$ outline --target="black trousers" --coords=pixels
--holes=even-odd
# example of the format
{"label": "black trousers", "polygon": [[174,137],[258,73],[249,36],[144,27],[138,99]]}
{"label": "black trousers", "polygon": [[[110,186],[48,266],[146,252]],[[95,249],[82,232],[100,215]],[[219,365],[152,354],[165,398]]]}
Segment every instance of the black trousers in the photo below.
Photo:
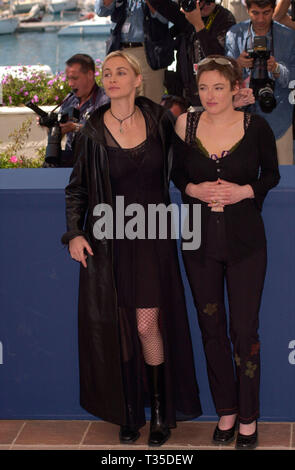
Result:
{"label": "black trousers", "polygon": [[[207,364],[208,378],[217,414],[221,416],[237,413],[241,423],[248,424],[259,417],[260,351],[260,345],[258,333],[259,322],[258,317],[266,269],[266,248],[261,249],[249,257],[235,263],[230,262],[227,244],[224,217],[223,213],[212,212],[210,216],[207,233],[205,263],[201,264],[195,259],[193,251],[183,251],[183,258],[188,278],[197,310]],[[228,330],[224,291],[226,281],[229,310],[229,337]]]}

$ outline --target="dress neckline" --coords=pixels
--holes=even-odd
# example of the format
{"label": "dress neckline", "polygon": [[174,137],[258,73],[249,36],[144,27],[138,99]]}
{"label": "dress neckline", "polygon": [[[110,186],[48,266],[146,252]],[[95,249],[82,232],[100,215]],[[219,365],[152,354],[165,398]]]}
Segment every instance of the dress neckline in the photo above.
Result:
{"label": "dress neckline", "polygon": [[134,147],[128,148],[130,147],[122,147],[113,135],[110,130],[106,125],[103,119],[103,124],[104,128],[108,133],[111,137],[117,146],[118,147],[109,146],[107,147],[113,148],[117,148],[124,151],[128,151],[137,150],[147,142],[149,136],[148,135],[148,126],[147,119],[144,112],[141,110],[145,121],[146,131],[146,138],[140,143]]}
{"label": "dress neckline", "polygon": [[212,161],[223,159],[228,157],[237,149],[244,139],[251,120],[251,114],[249,113],[243,112],[244,115],[243,118],[244,134],[241,139],[234,144],[228,151],[222,151],[226,154],[219,158],[216,154],[212,154],[217,158],[211,158],[210,154],[199,138],[196,136],[198,124],[203,111],[196,111],[188,114],[187,121],[186,137],[185,139],[186,143],[194,143],[198,148],[203,156],[204,156]]}

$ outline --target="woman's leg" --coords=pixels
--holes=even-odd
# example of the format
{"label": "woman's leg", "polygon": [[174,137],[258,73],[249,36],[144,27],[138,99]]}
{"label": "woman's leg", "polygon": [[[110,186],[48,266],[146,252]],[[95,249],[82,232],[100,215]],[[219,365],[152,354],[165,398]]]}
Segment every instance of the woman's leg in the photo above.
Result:
{"label": "woman's leg", "polygon": [[258,317],[266,270],[266,250],[262,249],[251,256],[227,268],[226,276],[230,311],[230,333],[234,351],[234,360],[235,360],[239,394],[239,419],[245,434],[247,429],[243,425],[251,424],[249,431],[250,435],[254,425],[253,423],[259,416],[259,396],[260,374],[260,345],[258,333],[259,322]]}
{"label": "woman's leg", "polygon": [[159,326],[159,308],[136,308],[137,325],[139,337],[142,347],[145,362],[149,365],[156,366],[164,362],[164,354],[163,341]]}
{"label": "woman's leg", "polygon": [[[198,315],[198,320],[202,335],[204,350],[206,358],[208,377],[211,391],[217,414],[221,417],[234,415],[237,411],[237,398],[236,385],[230,341],[227,335],[227,324],[224,300],[224,264],[209,257],[206,258],[204,264],[197,263],[188,253],[184,255],[185,266]],[[225,425],[221,425],[223,429],[227,429],[231,427],[229,418]]]}
{"label": "woman's leg", "polygon": [[159,446],[166,442],[170,435],[170,432],[165,422],[166,403],[165,396],[165,373],[164,352],[163,341],[159,326],[159,308],[138,308],[136,312],[138,332],[142,347],[147,373],[151,396],[151,417],[150,426],[149,445],[154,446]]}

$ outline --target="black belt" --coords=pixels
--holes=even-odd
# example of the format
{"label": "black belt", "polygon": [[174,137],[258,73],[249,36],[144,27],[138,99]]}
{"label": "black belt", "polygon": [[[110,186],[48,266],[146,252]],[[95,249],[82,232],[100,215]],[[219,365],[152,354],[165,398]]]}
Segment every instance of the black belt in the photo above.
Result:
{"label": "black belt", "polygon": [[130,48],[139,47],[143,47],[143,43],[139,42],[121,42],[121,46],[124,48]]}

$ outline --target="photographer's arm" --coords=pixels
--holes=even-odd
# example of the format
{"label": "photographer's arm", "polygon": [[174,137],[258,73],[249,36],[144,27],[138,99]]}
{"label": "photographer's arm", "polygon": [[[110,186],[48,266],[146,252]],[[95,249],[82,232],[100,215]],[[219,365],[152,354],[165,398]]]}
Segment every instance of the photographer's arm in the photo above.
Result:
{"label": "photographer's arm", "polygon": [[199,5],[199,2],[197,2],[197,8],[191,12],[185,14],[188,21],[194,26],[198,40],[200,41],[200,44],[205,56],[213,54],[219,54],[224,55],[225,49],[225,40],[227,31],[235,24],[234,16],[230,15],[225,15],[222,10],[218,13],[216,17],[213,21],[212,25],[209,30],[207,30],[203,21]]}
{"label": "photographer's arm", "polygon": [[275,8],[273,16],[273,19],[279,22],[288,14],[288,10],[290,6],[291,2],[291,0],[279,0]]}
{"label": "photographer's arm", "polygon": [[201,1],[197,0],[196,4],[196,8],[190,12],[186,12],[182,10],[188,22],[190,22],[194,27],[197,33],[205,28],[205,25],[202,18],[201,13],[200,6],[200,2]]}
{"label": "photographer's arm", "polygon": [[83,124],[78,123],[71,121],[69,121],[65,123],[61,123],[60,126],[62,133],[62,135],[64,135],[71,132],[79,132],[80,130],[83,126]]}
{"label": "photographer's arm", "polygon": [[282,88],[288,88],[290,80],[290,75],[289,68],[283,64],[276,61],[275,57],[271,56],[268,60],[267,63],[268,71],[272,73],[274,79],[279,83]]}
{"label": "photographer's arm", "polygon": [[238,42],[236,36],[237,36],[235,32],[234,32],[230,30],[226,32],[225,43],[225,55],[231,57],[235,59],[237,59],[243,51],[240,50],[238,46]]}
{"label": "photographer's arm", "polygon": [[290,28],[295,29],[295,22],[293,21],[288,13],[289,8],[291,4],[291,0],[280,0],[277,5],[274,11],[273,18],[273,19]]}
{"label": "photographer's arm", "polygon": [[225,55],[233,58],[236,59],[242,70],[244,68],[248,68],[252,67],[253,63],[253,59],[249,57],[248,53],[244,50],[240,50],[238,46],[237,36],[236,33],[229,30],[226,34],[225,41]]}

